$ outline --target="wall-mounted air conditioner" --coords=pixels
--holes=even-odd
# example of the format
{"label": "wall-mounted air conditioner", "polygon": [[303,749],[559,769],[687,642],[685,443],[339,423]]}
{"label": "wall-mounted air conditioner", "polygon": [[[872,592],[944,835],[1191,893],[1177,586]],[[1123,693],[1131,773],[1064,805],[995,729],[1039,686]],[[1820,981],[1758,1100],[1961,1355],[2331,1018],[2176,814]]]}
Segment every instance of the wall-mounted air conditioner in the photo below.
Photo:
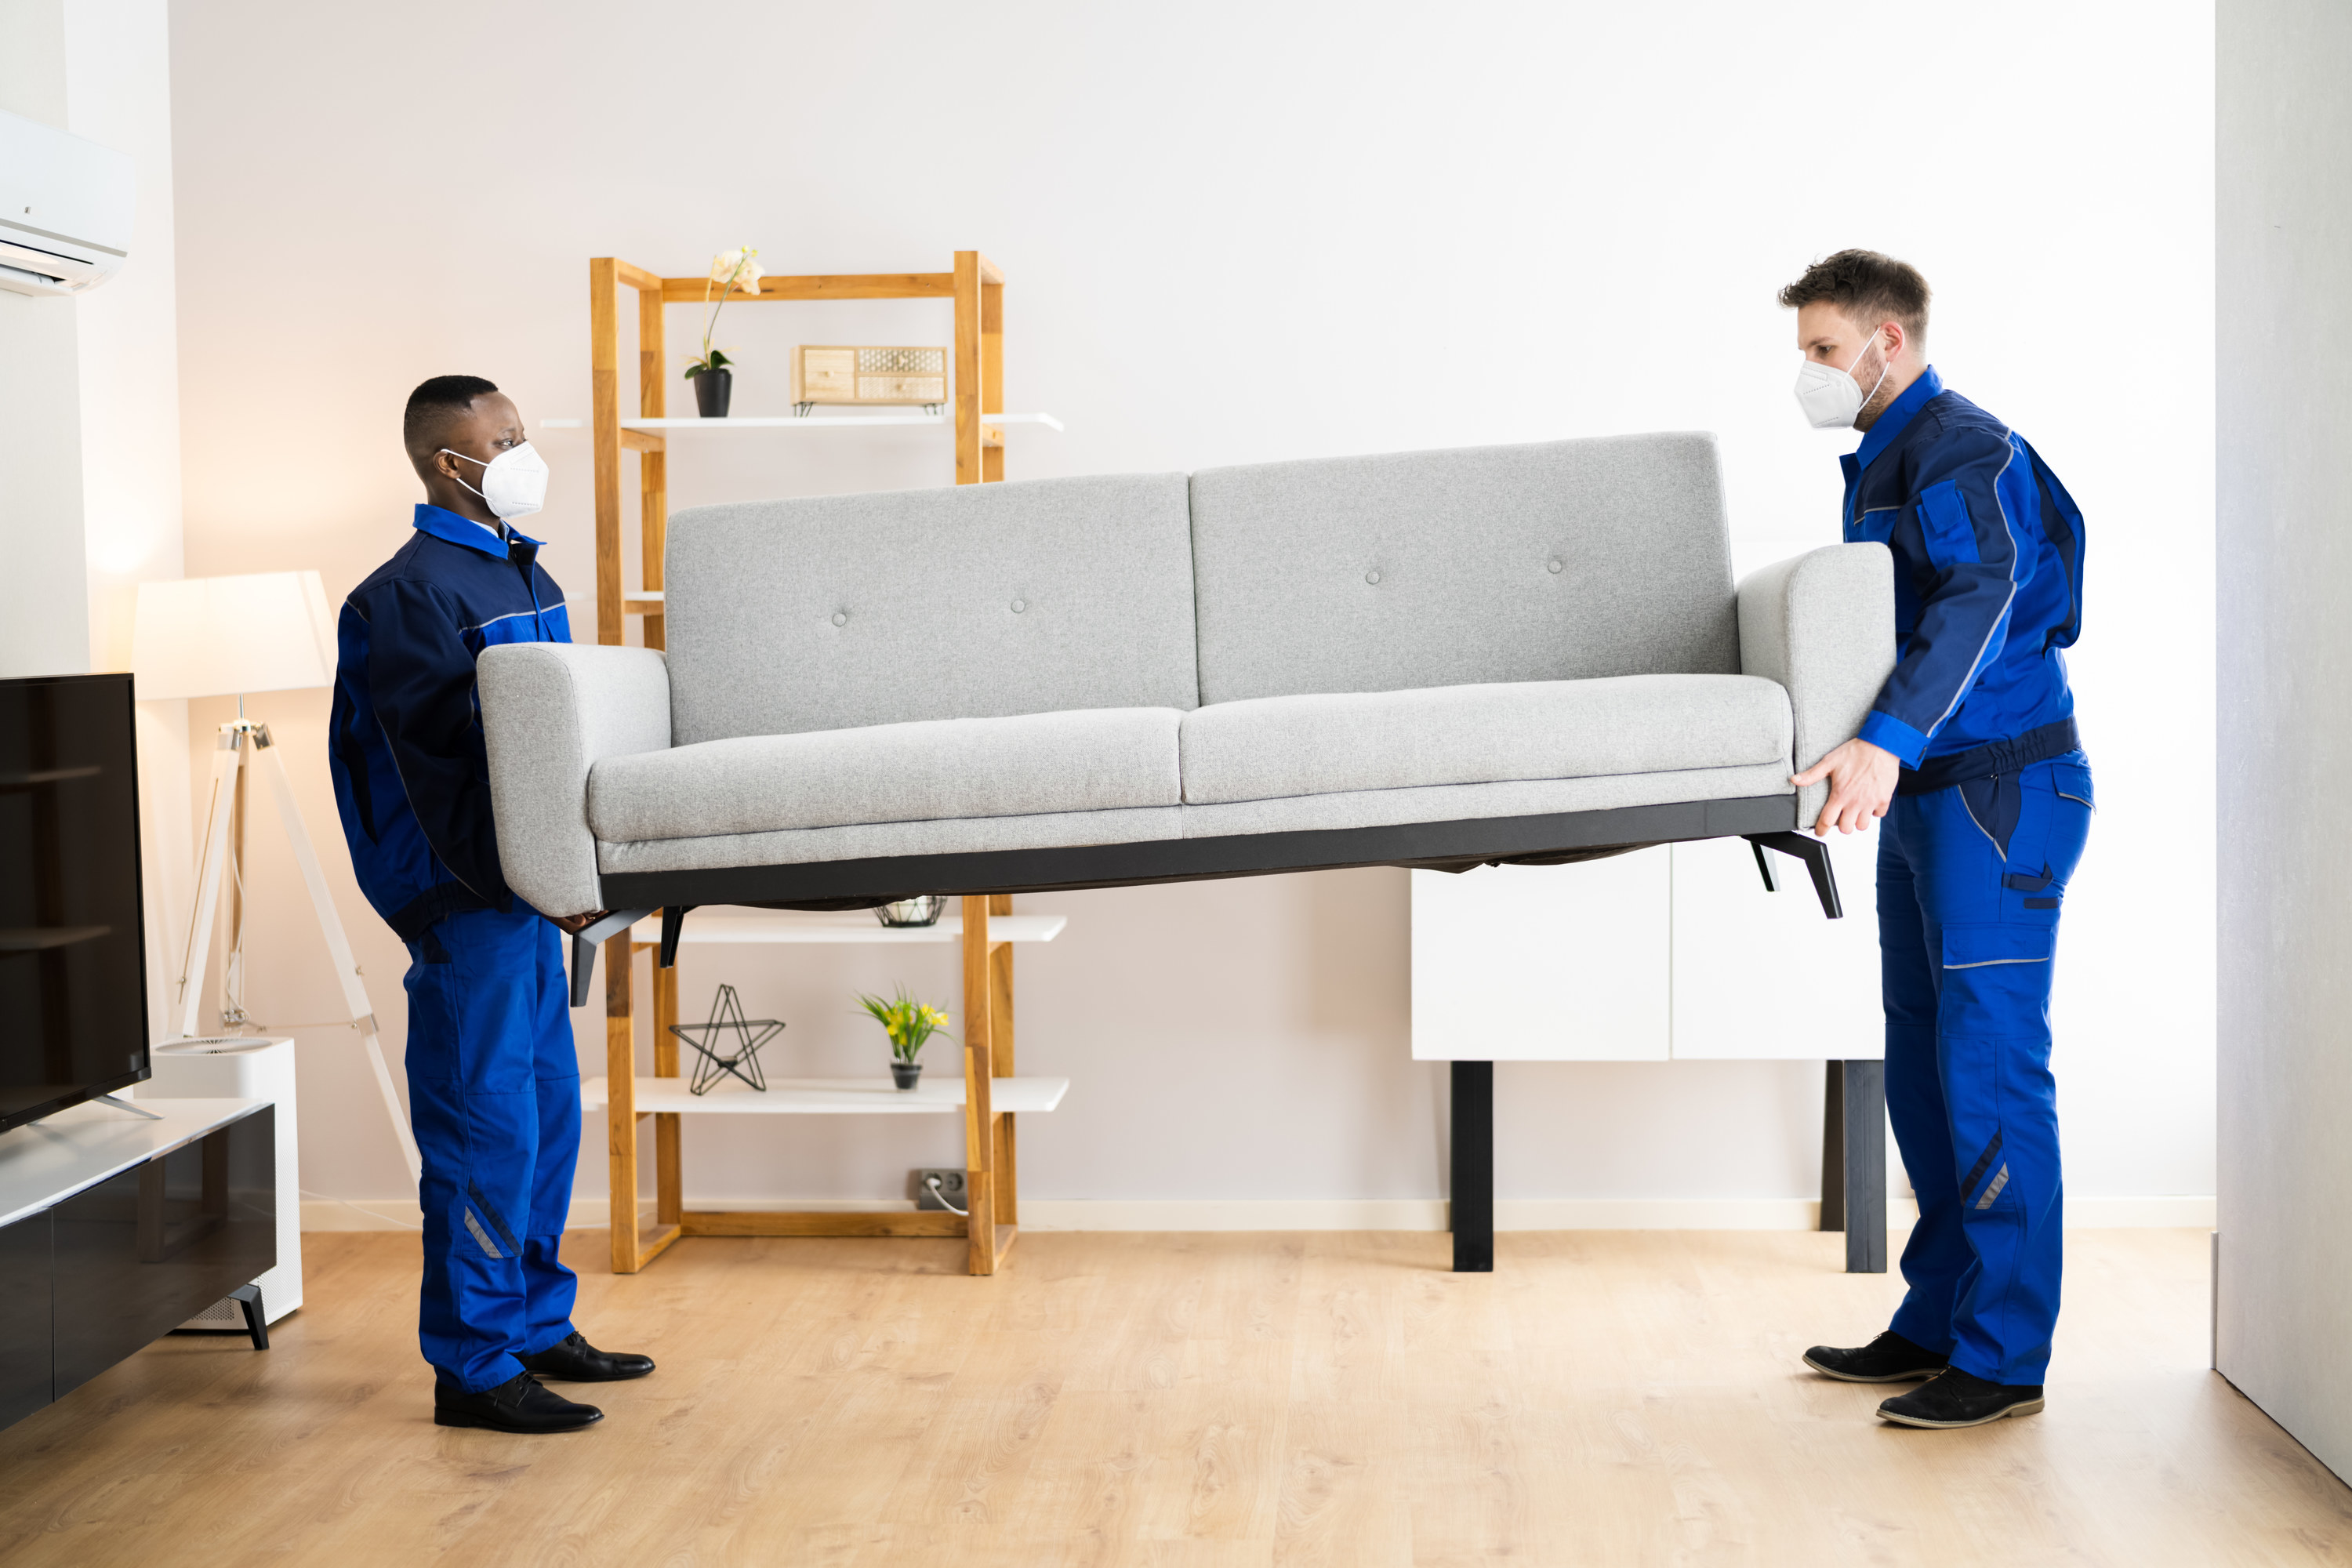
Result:
{"label": "wall-mounted air conditioner", "polygon": [[43,295],[79,293],[105,281],[127,260],[135,202],[135,166],[130,156],[33,120],[0,110],[0,289]]}

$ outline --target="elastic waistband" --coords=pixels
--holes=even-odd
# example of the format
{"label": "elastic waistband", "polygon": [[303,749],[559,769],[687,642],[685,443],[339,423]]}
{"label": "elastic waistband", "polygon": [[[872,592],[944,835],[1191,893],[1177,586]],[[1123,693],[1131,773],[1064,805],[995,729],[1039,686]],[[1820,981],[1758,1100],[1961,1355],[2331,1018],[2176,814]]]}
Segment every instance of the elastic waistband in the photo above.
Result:
{"label": "elastic waistband", "polygon": [[1895,792],[1899,795],[1925,795],[1968,781],[2020,772],[2026,767],[2082,749],[2075,722],[2071,717],[2010,740],[1996,742],[1958,753],[1925,759],[1918,770],[1904,769],[1899,775]]}
{"label": "elastic waistband", "polygon": [[451,914],[494,908],[463,884],[453,880],[434,884],[385,919],[404,942],[417,942],[435,923]]}

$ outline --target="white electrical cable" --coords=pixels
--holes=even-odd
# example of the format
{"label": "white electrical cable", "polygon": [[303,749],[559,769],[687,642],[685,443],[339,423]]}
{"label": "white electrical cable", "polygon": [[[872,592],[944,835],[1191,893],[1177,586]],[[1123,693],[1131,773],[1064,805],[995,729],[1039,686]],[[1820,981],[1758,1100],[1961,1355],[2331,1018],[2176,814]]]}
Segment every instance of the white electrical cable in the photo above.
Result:
{"label": "white electrical cable", "polygon": [[969,1218],[968,1209],[956,1206],[946,1195],[943,1190],[941,1179],[937,1173],[925,1177],[925,1185],[948,1211]]}

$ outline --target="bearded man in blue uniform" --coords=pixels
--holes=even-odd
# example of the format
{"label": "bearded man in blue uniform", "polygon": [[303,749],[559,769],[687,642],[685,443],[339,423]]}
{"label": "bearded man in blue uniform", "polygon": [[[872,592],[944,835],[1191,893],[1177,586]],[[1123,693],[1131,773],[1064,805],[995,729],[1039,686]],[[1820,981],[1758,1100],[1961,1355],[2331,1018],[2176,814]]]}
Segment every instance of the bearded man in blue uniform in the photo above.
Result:
{"label": "bearded man in blue uniform", "polygon": [[1857,832],[1885,817],[1877,868],[1888,1112],[1921,1212],[1900,1262],[1909,1289],[1888,1331],[1864,1348],[1813,1347],[1804,1360],[1825,1376],[1856,1382],[1929,1381],[1878,1406],[1885,1419],[1917,1427],[1959,1427],[2039,1412],[2060,1298],[2063,1195],[2048,1008],[2061,911],[2095,809],[2063,654],[2081,630],[2084,531],[2080,510],[2035,450],[2000,420],[1946,387],[1924,354],[1930,290],[1916,268],[1872,251],[1846,250],[1817,263],[1779,295],[1798,314],[1800,405],[1814,426],[1864,431],[1859,449],[1844,458],[1843,539],[1883,543],[1893,552],[1898,662],[1857,733],[1795,781],[1831,784],[1814,832]]}
{"label": "bearded man in blue uniform", "polygon": [[528,1434],[575,1430],[601,1419],[600,1409],[558,1396],[537,1380],[616,1381],[651,1373],[647,1357],[597,1352],[570,1322],[577,1279],[557,1258],[581,1137],[580,1089],[558,928],[576,932],[599,917],[544,918],[510,892],[499,868],[474,665],[484,647],[516,641],[570,641],[563,595],[537,560],[541,546],[509,525],[542,506],[548,469],[530,447],[516,406],[487,379],[442,375],[418,385],[405,405],[404,442],[429,500],[415,508],[412,537],[343,602],[331,728],[331,764],[342,825],[362,889],[409,949],[406,1068],[415,1131],[423,1158],[424,1264],[420,1345],[436,1372],[436,1423]]}

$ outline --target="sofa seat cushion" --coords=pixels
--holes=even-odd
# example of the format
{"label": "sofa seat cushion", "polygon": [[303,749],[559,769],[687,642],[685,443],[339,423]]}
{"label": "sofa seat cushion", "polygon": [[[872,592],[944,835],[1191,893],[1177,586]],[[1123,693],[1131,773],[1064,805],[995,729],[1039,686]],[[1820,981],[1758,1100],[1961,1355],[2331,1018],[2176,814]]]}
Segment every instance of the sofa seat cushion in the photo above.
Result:
{"label": "sofa seat cushion", "polygon": [[1178,710],[1158,708],[1087,710],[1000,718],[930,721],[720,741],[601,760],[589,774],[587,816],[595,837],[613,844],[876,824],[1021,816],[1177,805],[1181,796],[1177,764]]}
{"label": "sofa seat cushion", "polygon": [[1643,675],[1574,680],[1467,685],[1378,692],[1275,697],[1213,704],[1184,714],[1180,727],[1183,799],[1190,806],[1366,791],[1788,764],[1792,721],[1785,689],[1763,678],[1715,675]]}
{"label": "sofa seat cushion", "polygon": [[924,820],[598,844],[600,872],[609,875],[809,864],[829,861],[1063,849],[1185,837],[1186,807],[1160,806],[1024,816]]}

